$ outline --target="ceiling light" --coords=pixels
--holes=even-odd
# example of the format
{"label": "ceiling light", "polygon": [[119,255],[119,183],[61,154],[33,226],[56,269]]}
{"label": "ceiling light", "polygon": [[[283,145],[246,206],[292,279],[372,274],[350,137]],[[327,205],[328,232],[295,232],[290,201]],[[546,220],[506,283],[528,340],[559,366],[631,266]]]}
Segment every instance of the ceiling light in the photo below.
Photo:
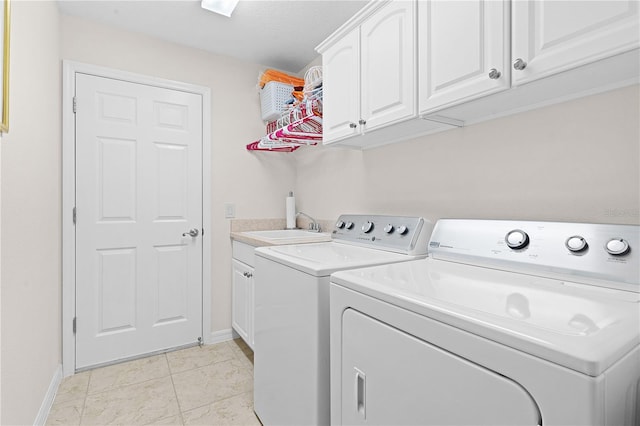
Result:
{"label": "ceiling light", "polygon": [[201,7],[205,9],[225,16],[229,18],[240,0],[202,0]]}

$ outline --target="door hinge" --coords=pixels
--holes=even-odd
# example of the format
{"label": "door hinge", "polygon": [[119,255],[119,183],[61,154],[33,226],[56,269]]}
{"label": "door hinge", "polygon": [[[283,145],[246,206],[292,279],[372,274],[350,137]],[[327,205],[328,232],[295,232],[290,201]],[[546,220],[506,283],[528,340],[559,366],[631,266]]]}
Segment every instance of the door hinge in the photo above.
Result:
{"label": "door hinge", "polygon": [[77,222],[77,212],[76,207],[73,207],[72,213],[73,223],[75,226]]}
{"label": "door hinge", "polygon": [[77,317],[74,317],[73,320],[72,326],[73,330],[73,334],[76,334],[77,326]]}
{"label": "door hinge", "polygon": [[75,114],[77,110],[77,99],[74,95],[73,100],[73,113]]}

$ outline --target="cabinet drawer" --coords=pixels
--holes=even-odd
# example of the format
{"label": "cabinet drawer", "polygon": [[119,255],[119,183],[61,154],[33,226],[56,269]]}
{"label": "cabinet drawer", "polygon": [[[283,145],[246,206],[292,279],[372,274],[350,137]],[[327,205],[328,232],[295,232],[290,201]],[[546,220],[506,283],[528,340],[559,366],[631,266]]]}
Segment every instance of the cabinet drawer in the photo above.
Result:
{"label": "cabinet drawer", "polygon": [[234,240],[232,243],[232,257],[254,268],[255,262],[255,256],[254,251],[255,247],[245,243],[239,242]]}

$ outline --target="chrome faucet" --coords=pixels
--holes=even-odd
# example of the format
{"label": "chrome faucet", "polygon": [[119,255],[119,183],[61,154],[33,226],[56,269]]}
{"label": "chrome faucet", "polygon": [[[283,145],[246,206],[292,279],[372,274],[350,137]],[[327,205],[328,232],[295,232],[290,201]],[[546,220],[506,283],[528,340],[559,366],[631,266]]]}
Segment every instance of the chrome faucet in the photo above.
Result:
{"label": "chrome faucet", "polygon": [[308,231],[313,232],[321,232],[321,228],[317,221],[313,218],[307,214],[300,211],[296,214],[296,218],[301,215],[306,217],[307,218],[313,222],[309,224]]}

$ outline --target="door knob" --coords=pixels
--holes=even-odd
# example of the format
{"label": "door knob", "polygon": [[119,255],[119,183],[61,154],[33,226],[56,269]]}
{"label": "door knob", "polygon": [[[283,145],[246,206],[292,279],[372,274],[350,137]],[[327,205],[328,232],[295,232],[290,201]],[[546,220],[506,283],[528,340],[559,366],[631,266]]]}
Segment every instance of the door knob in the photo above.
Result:
{"label": "door knob", "polygon": [[194,228],[190,230],[189,231],[182,234],[183,237],[187,236],[196,237],[199,235],[199,230],[195,228]]}

